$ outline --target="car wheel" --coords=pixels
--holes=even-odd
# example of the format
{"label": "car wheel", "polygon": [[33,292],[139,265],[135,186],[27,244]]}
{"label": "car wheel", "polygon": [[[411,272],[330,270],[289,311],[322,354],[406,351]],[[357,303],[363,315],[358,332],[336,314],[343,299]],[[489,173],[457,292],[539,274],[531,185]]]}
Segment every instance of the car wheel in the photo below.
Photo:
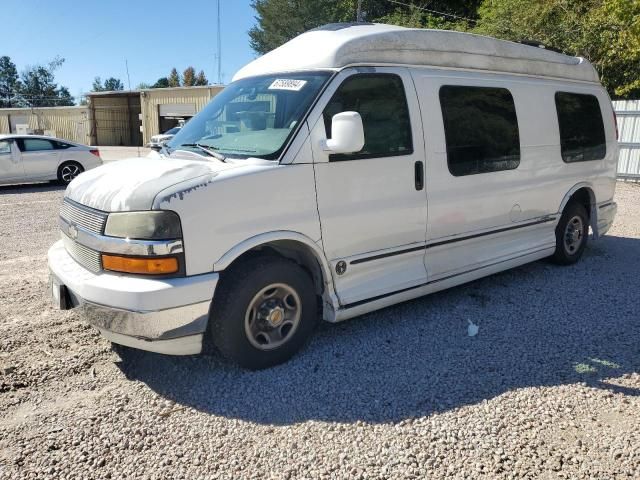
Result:
{"label": "car wheel", "polygon": [[63,184],[67,185],[75,178],[83,172],[84,168],[79,163],[75,162],[65,162],[59,167],[58,172],[58,181]]}
{"label": "car wheel", "polygon": [[555,230],[556,238],[556,250],[551,259],[556,263],[562,265],[568,265],[576,263],[581,257],[587,244],[588,239],[589,219],[586,209],[582,204],[575,202],[570,202],[566,207]]}
{"label": "car wheel", "polygon": [[214,296],[209,326],[210,335],[214,345],[223,355],[245,368],[253,370],[267,368],[287,361],[300,349],[309,338],[317,323],[317,302],[313,283],[308,273],[296,263],[277,257],[264,257],[246,261],[224,274]]}

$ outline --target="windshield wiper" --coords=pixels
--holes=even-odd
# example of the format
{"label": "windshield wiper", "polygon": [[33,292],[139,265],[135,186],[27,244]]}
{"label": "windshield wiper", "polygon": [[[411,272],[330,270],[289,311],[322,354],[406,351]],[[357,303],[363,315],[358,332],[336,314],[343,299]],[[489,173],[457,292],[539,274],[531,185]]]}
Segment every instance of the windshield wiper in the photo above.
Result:
{"label": "windshield wiper", "polygon": [[224,155],[218,152],[208,145],[197,143],[188,143],[186,144],[181,144],[180,147],[188,147],[197,148],[211,156],[225,163],[226,158]]}

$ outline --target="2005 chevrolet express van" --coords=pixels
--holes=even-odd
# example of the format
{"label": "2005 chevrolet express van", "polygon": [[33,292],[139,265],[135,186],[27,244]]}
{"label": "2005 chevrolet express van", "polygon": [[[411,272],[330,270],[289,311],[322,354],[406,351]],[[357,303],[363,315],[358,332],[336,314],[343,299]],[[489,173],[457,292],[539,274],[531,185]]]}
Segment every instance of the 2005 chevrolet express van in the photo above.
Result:
{"label": "2005 chevrolet express van", "polygon": [[60,213],[61,240],[48,251],[52,293],[61,308],[77,307],[113,343],[168,354],[197,354],[210,342],[222,353],[247,368],[263,368],[289,359],[310,335],[319,318],[335,322],[550,256],[559,264],[573,264],[585,250],[590,226],[594,239],[606,232],[613,222],[617,134],[611,103],[592,66],[585,60],[530,46],[457,32],[408,29],[378,24],[335,24],[310,31],[247,65],[235,75],[234,80],[177,134],[159,156],[115,162],[81,175],[68,186]]}

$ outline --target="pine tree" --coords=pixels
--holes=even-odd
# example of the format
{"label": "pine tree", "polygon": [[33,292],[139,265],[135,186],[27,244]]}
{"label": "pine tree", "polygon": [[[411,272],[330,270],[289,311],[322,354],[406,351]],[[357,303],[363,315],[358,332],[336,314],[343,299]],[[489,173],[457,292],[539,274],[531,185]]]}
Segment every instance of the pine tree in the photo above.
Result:
{"label": "pine tree", "polygon": [[195,79],[196,75],[195,70],[191,65],[184,70],[182,77],[182,85],[185,86],[194,86],[195,84]]}
{"label": "pine tree", "polygon": [[8,56],[2,56],[0,59],[0,108],[12,107],[12,99],[16,94],[19,89],[19,83],[17,70],[15,65]]}
{"label": "pine tree", "polygon": [[200,71],[195,78],[194,85],[199,86],[205,86],[209,84],[208,79],[207,79],[203,70],[200,70]]}
{"label": "pine tree", "polygon": [[171,71],[169,76],[168,77],[168,83],[169,87],[176,87],[180,86],[180,77],[178,73],[176,68],[174,67]]}

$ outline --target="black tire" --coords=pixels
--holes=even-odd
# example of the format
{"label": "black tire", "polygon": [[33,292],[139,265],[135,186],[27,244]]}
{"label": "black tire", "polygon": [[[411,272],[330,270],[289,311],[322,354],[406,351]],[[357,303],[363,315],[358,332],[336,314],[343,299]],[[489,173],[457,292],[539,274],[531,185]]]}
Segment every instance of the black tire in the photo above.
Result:
{"label": "black tire", "polygon": [[556,250],[554,254],[551,258],[554,263],[561,265],[570,265],[576,263],[581,257],[588,242],[589,222],[588,214],[585,208],[582,204],[570,201],[565,208],[556,228],[555,232],[556,236]]}
{"label": "black tire", "polygon": [[73,161],[68,161],[63,163],[59,166],[57,174],[58,182],[64,185],[68,185],[72,180],[84,171],[83,167],[80,163]]}
{"label": "black tire", "polygon": [[[277,257],[263,257],[247,260],[224,274],[216,291],[212,305],[209,324],[209,334],[213,344],[221,354],[245,368],[255,370],[267,368],[287,361],[301,349],[311,335],[318,321],[316,296],[313,283],[308,273],[297,264],[291,261]],[[268,330],[275,330],[264,317],[264,309],[251,309],[258,318],[250,319],[249,306],[264,300],[260,293],[276,283],[292,289],[300,300],[300,311],[296,327],[289,329],[288,337],[281,346],[271,347],[267,344],[259,348],[254,345],[260,338],[267,339],[267,335],[257,338],[248,331],[258,322]]]}

